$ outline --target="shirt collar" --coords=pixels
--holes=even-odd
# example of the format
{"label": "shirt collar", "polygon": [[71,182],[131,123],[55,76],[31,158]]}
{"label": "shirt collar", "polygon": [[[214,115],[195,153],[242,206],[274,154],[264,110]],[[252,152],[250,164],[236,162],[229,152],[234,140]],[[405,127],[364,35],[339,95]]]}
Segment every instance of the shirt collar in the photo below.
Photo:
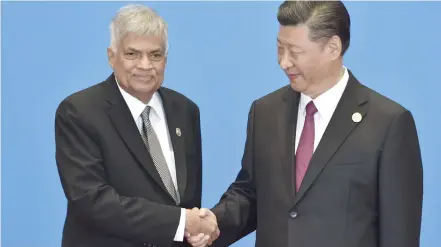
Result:
{"label": "shirt collar", "polygon": [[[314,104],[317,109],[319,114],[324,118],[330,119],[331,118],[338,103],[345,89],[349,79],[349,74],[347,68],[343,66],[344,70],[344,74],[337,84],[313,100]],[[300,108],[303,115],[306,115],[306,105],[312,100],[308,95],[301,94],[300,103]]]}
{"label": "shirt collar", "polygon": [[152,109],[151,114],[156,114],[159,119],[163,119],[163,111],[161,111],[162,105],[162,101],[160,96],[158,92],[155,92],[149,102],[146,104],[130,94],[123,89],[119,84],[117,79],[115,78],[116,81],[119,89],[132,115],[135,121],[139,118],[142,112],[143,112],[147,105],[151,107]]}

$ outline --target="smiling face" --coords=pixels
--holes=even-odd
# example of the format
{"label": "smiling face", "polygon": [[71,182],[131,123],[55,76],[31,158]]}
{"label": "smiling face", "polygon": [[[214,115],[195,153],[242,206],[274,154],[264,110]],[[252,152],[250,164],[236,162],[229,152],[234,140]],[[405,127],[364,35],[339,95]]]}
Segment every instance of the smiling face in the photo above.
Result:
{"label": "smiling face", "polygon": [[155,91],[159,89],[163,83],[166,64],[166,57],[165,42],[161,36],[139,36],[133,33],[129,33],[118,45],[115,50],[111,48],[108,49],[108,55],[109,63],[113,69],[115,75],[121,88],[138,99],[144,102],[148,102]]}

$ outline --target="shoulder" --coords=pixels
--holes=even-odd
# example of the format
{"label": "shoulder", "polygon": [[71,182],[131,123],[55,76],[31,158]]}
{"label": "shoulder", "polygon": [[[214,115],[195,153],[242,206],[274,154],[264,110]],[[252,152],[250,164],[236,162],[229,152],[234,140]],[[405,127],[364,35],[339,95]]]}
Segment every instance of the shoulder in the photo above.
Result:
{"label": "shoulder", "polygon": [[175,102],[182,107],[186,108],[191,111],[194,112],[199,112],[199,108],[197,104],[191,99],[183,94],[172,89],[165,87],[161,87],[160,90],[161,94],[166,94],[168,98],[172,99]]}
{"label": "shoulder", "polygon": [[292,99],[299,94],[293,90],[290,85],[286,85],[256,99],[252,103],[250,109],[250,114],[252,110],[253,111],[264,112],[270,114],[277,112],[281,105]]}
{"label": "shoulder", "polygon": [[285,98],[290,96],[290,94],[296,94],[290,85],[286,85],[271,92],[255,100],[255,104],[271,104],[278,103]]}
{"label": "shoulder", "polygon": [[389,122],[401,115],[405,114],[411,114],[409,110],[404,106],[395,100],[361,83],[360,82],[359,89],[364,95],[366,95],[368,107],[369,107],[368,113],[373,117],[381,121]]}
{"label": "shoulder", "polygon": [[73,93],[65,97],[59,104],[57,108],[57,113],[64,110],[68,108],[74,108],[78,111],[87,111],[92,109],[98,106],[103,105],[103,102],[105,102],[104,91],[105,85],[105,81],[103,81]]}

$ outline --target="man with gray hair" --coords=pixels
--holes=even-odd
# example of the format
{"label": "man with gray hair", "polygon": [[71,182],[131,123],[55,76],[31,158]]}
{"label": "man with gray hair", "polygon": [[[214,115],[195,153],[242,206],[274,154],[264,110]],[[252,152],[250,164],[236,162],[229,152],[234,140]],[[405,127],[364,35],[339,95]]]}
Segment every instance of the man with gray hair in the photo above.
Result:
{"label": "man with gray hair", "polygon": [[254,101],[249,112],[247,135],[241,170],[220,201],[212,210],[217,217],[221,234],[212,246],[226,247],[256,229],[256,247],[419,247],[423,186],[421,154],[414,119],[409,111],[397,103],[361,84],[343,64],[343,57],[350,44],[350,17],[344,5],[341,1],[287,1],[280,6],[278,16],[280,27],[277,40],[279,64],[289,79],[289,85]]}
{"label": "man with gray hair", "polygon": [[111,44],[107,51],[109,63],[114,72],[104,81],[68,96],[60,104],[56,112],[55,125],[56,149],[56,160],[61,181],[68,203],[62,241],[62,247],[123,247],[154,246],[169,247],[190,246],[185,237],[191,235],[200,237],[200,241],[194,245],[205,245],[209,237],[214,240],[219,234],[216,219],[213,214],[201,219],[198,212],[201,205],[202,177],[202,157],[199,107],[182,94],[162,86],[168,53],[167,26],[164,20],[149,8],[141,5],[129,5],[120,9],[110,26]]}

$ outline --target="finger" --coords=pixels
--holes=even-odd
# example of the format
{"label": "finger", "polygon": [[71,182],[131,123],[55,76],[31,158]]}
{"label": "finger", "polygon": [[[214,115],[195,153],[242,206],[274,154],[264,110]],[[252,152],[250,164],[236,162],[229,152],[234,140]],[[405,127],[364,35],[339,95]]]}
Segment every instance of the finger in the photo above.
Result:
{"label": "finger", "polygon": [[207,244],[210,238],[208,235],[205,235],[201,241],[194,245],[192,246],[197,247],[203,247],[207,246]]}
{"label": "finger", "polygon": [[187,231],[185,231],[184,234],[185,237],[187,238],[191,237],[191,233]]}
{"label": "finger", "polygon": [[212,239],[217,239],[218,238],[220,234],[220,230],[217,228],[211,235]]}
{"label": "finger", "polygon": [[202,233],[200,233],[200,234],[188,237],[187,240],[188,242],[194,246],[198,243],[202,241],[205,235]]}
{"label": "finger", "polygon": [[219,236],[219,231],[217,231],[213,232],[210,236],[210,241],[215,241]]}
{"label": "finger", "polygon": [[209,214],[209,210],[205,208],[201,208],[199,211],[199,216],[203,218],[204,217],[208,216]]}
{"label": "finger", "polygon": [[213,245],[212,244],[216,239],[211,236],[208,240],[207,245],[209,246]]}
{"label": "finger", "polygon": [[202,234],[200,234],[196,236],[197,238],[191,240],[194,240],[188,243],[191,243],[193,247],[199,247],[206,246],[209,236],[207,236],[201,233]]}
{"label": "finger", "polygon": [[220,234],[220,230],[217,228],[211,235],[209,240],[208,245],[211,245],[212,243],[213,242],[218,238]]}

